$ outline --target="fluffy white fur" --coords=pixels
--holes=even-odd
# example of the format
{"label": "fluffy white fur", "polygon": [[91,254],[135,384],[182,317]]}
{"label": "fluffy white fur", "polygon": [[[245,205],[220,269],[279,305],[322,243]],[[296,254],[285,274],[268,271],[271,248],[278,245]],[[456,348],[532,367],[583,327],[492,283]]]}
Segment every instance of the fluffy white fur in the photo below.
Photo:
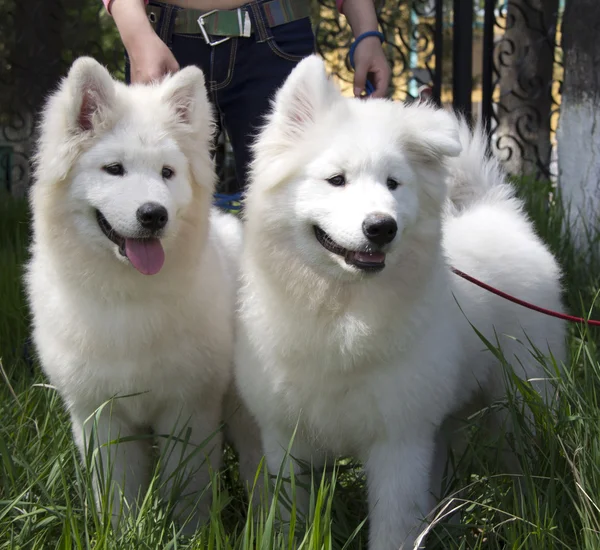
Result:
{"label": "fluffy white fur", "polygon": [[[420,519],[431,510],[430,487],[436,434],[444,419],[482,394],[489,399],[502,394],[502,368],[469,325],[469,320],[494,344],[497,335],[508,360],[526,377],[543,376],[541,366],[534,360],[523,332],[546,355],[550,349],[559,360],[564,356],[562,323],[506,302],[467,283],[450,272],[449,263],[504,290],[550,308],[561,310],[558,264],[534,232],[494,162],[484,159],[483,142],[450,114],[423,104],[408,106],[384,100],[363,100],[343,98],[316,56],[300,62],[275,98],[273,110],[255,145],[255,161],[245,209],[246,226],[238,339],[236,345],[236,383],[259,424],[269,470],[276,474],[297,424],[298,428],[290,454],[319,468],[328,456],[353,455],[365,462],[370,513],[370,547],[375,550],[411,548],[421,528]],[[314,226],[318,226],[343,248],[354,250],[369,247],[361,228],[366,216],[375,212],[391,216],[399,225],[395,239],[385,247],[386,267],[378,273],[364,273],[324,247],[315,239]],[[345,174],[346,184],[337,188],[325,180],[337,174]],[[390,177],[402,184],[392,192],[385,183]],[[455,202],[447,202],[448,187]]]}
{"label": "fluffy white fur", "polygon": [[[158,84],[126,86],[113,80],[106,69],[90,58],[79,58],[47,104],[43,116],[31,203],[34,220],[34,238],[26,280],[33,317],[34,339],[44,372],[62,396],[71,416],[74,437],[84,457],[91,437],[95,410],[116,396],[97,417],[96,441],[106,474],[111,456],[112,478],[131,505],[146,486],[151,467],[151,440],[143,439],[108,445],[119,437],[155,435],[162,458],[165,499],[180,480],[187,498],[176,498],[176,513],[192,513],[191,528],[206,514],[210,488],[197,503],[209,480],[209,463],[214,470],[221,464],[221,421],[234,412],[233,431],[240,437],[243,475],[252,476],[257,450],[252,448],[252,424],[240,411],[223,411],[223,400],[231,387],[235,300],[242,236],[239,220],[210,210],[215,174],[209,151],[214,126],[201,70],[188,67]],[[163,269],[149,277],[138,272],[101,230],[95,215],[99,209],[119,234],[134,237],[138,230],[137,207],[150,200],[166,207],[170,219],[160,239],[166,253]],[[126,170],[123,176],[109,175],[102,166],[120,161]],[[113,513],[118,520],[121,492],[114,491]],[[175,170],[168,181],[161,176],[164,165]],[[97,492],[107,482],[94,473]],[[179,461],[193,454],[185,468]],[[231,392],[231,404],[238,398]]]}

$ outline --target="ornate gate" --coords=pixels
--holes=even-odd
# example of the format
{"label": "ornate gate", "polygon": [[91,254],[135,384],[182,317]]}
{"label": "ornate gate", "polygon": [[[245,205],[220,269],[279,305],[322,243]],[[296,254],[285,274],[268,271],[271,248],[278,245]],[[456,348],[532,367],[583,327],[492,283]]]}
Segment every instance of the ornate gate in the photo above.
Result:
{"label": "ornate gate", "polygon": [[[391,95],[397,100],[412,100],[421,85],[432,86],[434,98],[441,104],[454,107],[472,118],[482,117],[490,131],[492,149],[513,175],[528,173],[538,177],[555,176],[555,132],[558,121],[562,72],[559,28],[563,2],[559,0],[394,0],[378,3],[380,26],[386,38],[385,49],[393,68]],[[53,89],[74,58],[81,55],[92,55],[117,75],[123,75],[123,50],[113,22],[104,11],[100,0],[6,0],[0,4],[0,185],[19,195],[25,194],[30,178],[30,162],[34,138],[36,115],[48,92]],[[312,16],[317,36],[317,48],[345,87],[350,88],[351,76],[347,55],[352,36],[344,18],[337,13],[334,0],[313,0]]]}

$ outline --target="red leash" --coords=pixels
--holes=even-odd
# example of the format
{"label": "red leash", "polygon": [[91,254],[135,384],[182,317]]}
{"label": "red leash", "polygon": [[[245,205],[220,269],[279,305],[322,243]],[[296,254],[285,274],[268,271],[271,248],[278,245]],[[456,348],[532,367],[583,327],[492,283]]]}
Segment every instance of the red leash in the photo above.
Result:
{"label": "red leash", "polygon": [[600,320],[587,320],[582,318],[564,314],[540,307],[522,300],[496,289],[453,267],[450,268],[455,274],[472,283],[490,292],[507,300],[527,308],[556,318],[581,324],[586,324],[592,326],[600,326]]}

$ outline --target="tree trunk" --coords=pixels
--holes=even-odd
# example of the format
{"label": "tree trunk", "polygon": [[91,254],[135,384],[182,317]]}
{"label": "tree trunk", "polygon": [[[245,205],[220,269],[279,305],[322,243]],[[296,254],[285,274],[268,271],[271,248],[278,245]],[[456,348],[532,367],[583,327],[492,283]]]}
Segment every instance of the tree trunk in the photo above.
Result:
{"label": "tree trunk", "polygon": [[550,114],[552,106],[551,90],[553,73],[554,49],[559,0],[510,0],[508,5],[505,35],[496,50],[496,66],[500,74],[500,100],[498,106],[499,123],[496,132],[496,143],[508,171],[515,175],[527,174],[539,177],[548,175],[551,154],[550,133]]}
{"label": "tree trunk", "polygon": [[558,136],[559,185],[570,217],[570,224],[574,234],[576,244],[581,248],[593,245],[590,239],[596,239],[600,226],[600,69],[600,42],[598,38],[600,31],[600,2],[596,0],[567,0],[562,28],[565,71],[563,86]]}

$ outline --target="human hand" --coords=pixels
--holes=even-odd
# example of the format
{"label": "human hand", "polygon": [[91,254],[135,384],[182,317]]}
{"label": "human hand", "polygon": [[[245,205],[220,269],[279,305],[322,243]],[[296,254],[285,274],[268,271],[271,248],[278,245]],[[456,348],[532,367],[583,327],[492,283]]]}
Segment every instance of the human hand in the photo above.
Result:
{"label": "human hand", "polygon": [[365,88],[368,73],[372,74],[372,83],[375,89],[370,97],[376,98],[386,96],[390,81],[391,75],[391,70],[385,55],[379,38],[375,36],[370,36],[363,39],[357,44],[354,54],[355,73],[354,74],[354,96],[360,97]]}
{"label": "human hand", "polygon": [[138,40],[135,45],[128,47],[128,53],[130,60],[130,73],[131,83],[148,83],[152,81],[160,80],[169,73],[173,73],[178,71],[180,67],[173,54],[164,42],[153,32],[146,35],[143,40]]}
{"label": "human hand", "polygon": [[166,74],[179,71],[179,65],[169,48],[158,36],[152,27],[146,14],[143,0],[111,0],[110,9],[129,57],[130,63],[130,79],[132,83],[146,83],[156,80],[161,80]]}

